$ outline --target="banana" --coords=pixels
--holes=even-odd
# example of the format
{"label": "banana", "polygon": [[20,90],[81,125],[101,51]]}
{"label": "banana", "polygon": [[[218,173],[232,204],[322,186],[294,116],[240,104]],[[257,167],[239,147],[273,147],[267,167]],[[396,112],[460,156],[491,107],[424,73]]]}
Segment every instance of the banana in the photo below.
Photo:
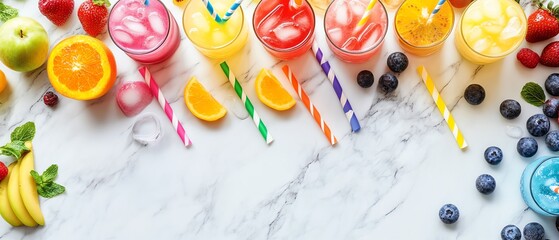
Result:
{"label": "banana", "polygon": [[[37,188],[36,184],[30,173],[34,168],[34,159],[33,150],[31,150],[20,160],[19,179],[19,192],[23,201],[24,205],[28,212],[36,223],[40,225],[44,225],[45,223],[44,217],[40,208],[39,199]],[[26,146],[30,149],[32,149],[31,143],[26,141]]]}
{"label": "banana", "polygon": [[37,226],[37,224],[28,212],[21,197],[19,189],[19,170],[20,164],[18,161],[13,168],[8,184],[8,197],[10,205],[15,214],[22,223],[26,226],[32,227]]}
{"label": "banana", "polygon": [[8,174],[4,180],[0,182],[0,214],[4,219],[7,222],[11,225],[15,227],[23,225],[22,224],[22,223],[15,214],[11,208],[8,198],[8,183],[12,170],[16,163],[13,163],[8,166]]}

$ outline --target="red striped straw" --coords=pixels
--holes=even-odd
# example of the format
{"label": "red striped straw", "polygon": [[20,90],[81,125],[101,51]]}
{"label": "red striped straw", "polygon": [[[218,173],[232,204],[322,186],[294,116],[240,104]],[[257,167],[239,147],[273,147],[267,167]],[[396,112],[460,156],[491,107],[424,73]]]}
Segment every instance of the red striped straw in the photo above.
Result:
{"label": "red striped straw", "polygon": [[155,97],[161,107],[164,111],[185,146],[188,146],[192,144],[191,140],[188,137],[181,123],[175,115],[173,110],[168,102],[165,98],[159,87],[151,74],[145,66],[143,66],[138,69],[140,73],[149,87],[152,93]]}
{"label": "red striped straw", "polygon": [[309,97],[300,84],[291,70],[288,65],[284,65],[282,69],[289,81],[299,97],[302,101],[311,115],[319,126],[330,143],[332,145],[336,144],[337,140],[326,123],[325,123],[315,105],[311,102]]}

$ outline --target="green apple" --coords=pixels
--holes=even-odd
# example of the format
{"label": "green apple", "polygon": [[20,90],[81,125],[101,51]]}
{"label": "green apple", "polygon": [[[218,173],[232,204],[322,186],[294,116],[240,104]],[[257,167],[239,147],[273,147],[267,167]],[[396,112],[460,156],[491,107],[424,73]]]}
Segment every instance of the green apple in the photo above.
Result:
{"label": "green apple", "polygon": [[0,25],[0,61],[10,69],[21,72],[26,72],[34,70],[40,67],[46,60],[48,55],[49,45],[48,34],[39,22],[27,17],[15,17]]}

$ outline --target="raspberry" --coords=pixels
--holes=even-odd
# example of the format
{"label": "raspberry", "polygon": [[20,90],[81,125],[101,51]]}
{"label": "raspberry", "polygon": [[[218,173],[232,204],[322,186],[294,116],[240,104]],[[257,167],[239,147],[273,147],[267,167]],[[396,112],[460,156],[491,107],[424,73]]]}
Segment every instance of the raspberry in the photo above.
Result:
{"label": "raspberry", "polygon": [[1,181],[6,178],[6,177],[8,174],[8,169],[3,162],[0,162],[0,181]]}
{"label": "raspberry", "polygon": [[530,49],[526,48],[522,48],[517,54],[517,58],[519,62],[523,65],[528,68],[535,68],[538,64],[540,60],[539,55],[535,52]]}
{"label": "raspberry", "polygon": [[43,98],[43,102],[44,100],[45,105],[52,107],[56,105],[58,102],[58,96],[51,91],[47,91],[44,95]]}

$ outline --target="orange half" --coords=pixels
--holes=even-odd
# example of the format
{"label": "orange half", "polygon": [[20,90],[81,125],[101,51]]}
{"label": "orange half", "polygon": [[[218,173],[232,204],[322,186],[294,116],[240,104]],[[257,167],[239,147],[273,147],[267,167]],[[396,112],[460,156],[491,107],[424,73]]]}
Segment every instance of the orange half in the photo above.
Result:
{"label": "orange half", "polygon": [[255,87],[257,95],[261,102],[267,106],[273,109],[280,111],[288,110],[294,106],[296,102],[294,99],[281,84],[269,69],[262,69],[258,75],[255,82]]}
{"label": "orange half", "polygon": [[89,100],[99,98],[108,92],[115,82],[117,73],[115,60],[113,54],[104,43],[97,39],[86,35],[76,35],[64,39],[53,48],[48,59],[47,68],[49,79],[55,90],[66,97],[78,100]]}
{"label": "orange half", "polygon": [[218,102],[212,96],[195,77],[192,77],[185,87],[184,93],[184,97],[185,103],[187,107],[193,114],[193,115],[202,120],[209,121],[215,121],[223,117],[227,112],[225,108]]}

